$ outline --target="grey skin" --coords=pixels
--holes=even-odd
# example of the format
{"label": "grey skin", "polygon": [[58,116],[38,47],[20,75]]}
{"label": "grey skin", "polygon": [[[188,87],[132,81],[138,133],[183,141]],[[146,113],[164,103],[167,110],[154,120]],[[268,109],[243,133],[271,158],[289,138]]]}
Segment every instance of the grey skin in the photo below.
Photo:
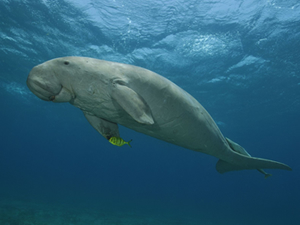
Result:
{"label": "grey skin", "polygon": [[149,70],[130,65],[83,57],[65,57],[51,60],[36,66],[31,71],[27,80],[28,87],[36,96],[45,101],[60,102],[67,102],[82,110],[89,123],[103,136],[107,139],[113,136],[119,137],[118,124],[145,134],[182,147],[214,156],[219,158],[216,168],[218,172],[223,173],[235,170],[244,170],[257,169],[266,176],[270,176],[261,169],[275,169],[292,170],[289,166],[282,163],[265,159],[251,157],[241,146],[223,136],[215,122],[201,104],[189,94],[169,80]]}

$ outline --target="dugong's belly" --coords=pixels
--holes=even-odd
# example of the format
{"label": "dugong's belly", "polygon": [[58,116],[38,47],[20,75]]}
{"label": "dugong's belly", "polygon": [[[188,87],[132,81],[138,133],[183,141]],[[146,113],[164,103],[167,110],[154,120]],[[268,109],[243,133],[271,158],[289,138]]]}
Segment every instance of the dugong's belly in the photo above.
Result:
{"label": "dugong's belly", "polygon": [[196,112],[185,112],[178,116],[174,117],[169,117],[169,119],[166,119],[162,116],[168,114],[167,107],[160,111],[156,111],[153,115],[155,124],[151,125],[142,125],[134,121],[128,122],[127,119],[118,121],[118,123],[124,126],[134,130],[145,134],[179,146],[204,153],[211,154],[215,152],[214,149],[217,151],[224,148],[225,140],[219,129],[206,111],[196,110],[200,114],[195,115]]}

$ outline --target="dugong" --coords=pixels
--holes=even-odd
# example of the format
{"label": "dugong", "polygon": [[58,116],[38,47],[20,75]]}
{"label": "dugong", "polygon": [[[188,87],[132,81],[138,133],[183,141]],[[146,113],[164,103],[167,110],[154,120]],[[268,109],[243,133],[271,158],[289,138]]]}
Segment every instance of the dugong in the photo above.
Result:
{"label": "dugong", "polygon": [[243,147],[223,136],[220,130],[210,115],[196,99],[169,80],[149,70],[143,68],[125,64],[84,57],[64,57],[50,60],[34,67],[27,78],[27,85],[32,92],[42,100],[56,102],[68,102],[81,110],[88,121],[102,136],[108,140],[112,137],[120,137],[118,128],[119,124],[134,130],[176,145],[217,157],[219,160],[216,165],[217,171],[221,173],[237,170],[246,170],[257,169],[266,176],[270,176],[261,169],[275,169],[292,170],[289,166],[282,163],[270,160],[252,157]]}

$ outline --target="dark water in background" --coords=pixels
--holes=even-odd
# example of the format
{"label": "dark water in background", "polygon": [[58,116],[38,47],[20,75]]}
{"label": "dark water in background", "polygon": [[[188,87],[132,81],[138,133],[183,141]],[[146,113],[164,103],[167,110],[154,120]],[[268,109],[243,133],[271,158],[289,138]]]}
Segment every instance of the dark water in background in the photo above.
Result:
{"label": "dark water in background", "polygon": [[[0,201],[17,208],[22,204],[40,204],[37,208],[50,205],[56,208],[63,205],[75,207],[79,210],[99,210],[107,213],[106,222],[97,224],[282,224],[298,224],[300,207],[299,141],[300,109],[300,4],[296,1],[191,1],[88,1],[24,1],[0,1],[0,94],[1,98],[0,135]],[[120,148],[113,146],[106,141],[88,124],[80,110],[66,104],[55,104],[41,101],[26,88],[26,78],[32,67],[49,59],[68,55],[85,56],[137,65],[154,71],[168,78],[189,92],[208,110],[220,127],[224,135],[241,144],[252,155],[284,162],[293,168],[292,172],[274,170],[269,172],[274,175],[266,180],[256,171],[242,171],[220,175],[215,171],[216,158],[174,146],[121,127],[120,132],[124,140],[133,139],[131,150],[128,146]],[[18,220],[20,225],[29,220],[27,215],[22,217],[13,210],[14,216],[9,215],[9,210],[0,211],[0,222],[10,224]],[[49,222],[44,224],[89,224],[83,219],[71,222],[61,218],[54,223],[49,216]],[[110,218],[119,216],[117,222]],[[36,217],[35,224],[41,224]]]}

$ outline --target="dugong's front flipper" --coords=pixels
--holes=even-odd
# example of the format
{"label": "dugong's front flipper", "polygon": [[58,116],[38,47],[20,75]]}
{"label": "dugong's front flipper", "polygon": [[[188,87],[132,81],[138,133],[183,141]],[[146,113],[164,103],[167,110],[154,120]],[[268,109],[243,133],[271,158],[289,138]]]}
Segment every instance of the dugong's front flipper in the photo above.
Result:
{"label": "dugong's front flipper", "polygon": [[104,137],[109,140],[112,137],[120,137],[118,127],[119,126],[115,123],[113,123],[103,119],[97,117],[84,112],[84,114],[86,118],[93,127]]}
{"label": "dugong's front flipper", "polygon": [[151,111],[149,107],[143,98],[133,90],[125,85],[123,80],[114,80],[112,83],[111,94],[112,98],[117,101],[118,104],[135,120],[140,123],[145,124],[154,124],[154,121],[152,117]]}

